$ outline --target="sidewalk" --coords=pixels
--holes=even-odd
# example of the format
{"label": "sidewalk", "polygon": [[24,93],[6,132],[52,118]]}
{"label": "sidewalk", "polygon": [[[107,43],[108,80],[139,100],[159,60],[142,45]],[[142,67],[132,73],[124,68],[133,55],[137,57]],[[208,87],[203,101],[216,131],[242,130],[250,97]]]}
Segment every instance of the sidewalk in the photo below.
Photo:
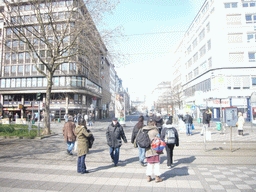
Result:
{"label": "sidewalk", "polygon": [[[128,142],[127,144],[123,144],[120,151],[120,162],[118,166],[114,167],[109,156],[109,149],[106,143],[106,138],[105,134],[106,128],[110,122],[96,122],[91,129],[95,137],[95,143],[86,158],[86,164],[90,173],[82,175],[76,172],[76,167],[77,155],[69,156],[66,152],[66,144],[63,140],[62,131],[63,123],[58,123],[52,124],[52,128],[58,135],[41,140],[0,140],[1,149],[0,158],[0,191],[19,191],[24,192],[33,191],[54,191],[79,192],[83,191],[98,192],[120,191],[124,192],[141,191],[159,191],[163,192],[190,191],[255,191],[256,187],[256,147],[249,150],[241,148],[235,150],[231,152],[228,145],[221,150],[215,150],[216,144],[224,144],[215,141],[219,140],[219,132],[213,130],[213,141],[207,145],[207,151],[204,150],[203,138],[199,133],[201,129],[198,125],[193,131],[194,135],[188,136],[184,133],[179,132],[180,140],[180,146],[174,149],[174,169],[167,169],[165,154],[161,156],[161,170],[163,182],[159,183],[152,182],[148,183],[145,176],[146,167],[140,167],[138,160],[138,149],[134,148],[130,141],[132,131],[135,121],[129,121],[124,129]],[[243,141],[239,141],[237,144],[242,147]],[[250,134],[243,137],[252,139]],[[246,144],[255,146],[252,141]],[[228,139],[228,136],[222,139]]]}

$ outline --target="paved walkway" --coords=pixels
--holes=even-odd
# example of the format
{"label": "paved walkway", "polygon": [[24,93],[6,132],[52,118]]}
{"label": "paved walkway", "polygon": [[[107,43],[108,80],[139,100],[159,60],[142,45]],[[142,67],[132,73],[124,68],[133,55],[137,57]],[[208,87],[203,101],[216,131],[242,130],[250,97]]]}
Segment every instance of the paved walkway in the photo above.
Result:
{"label": "paved walkway", "polygon": [[130,142],[132,128],[136,122],[131,119],[125,128],[126,136],[129,142],[121,147],[120,156],[120,162],[118,166],[114,168],[108,153],[108,148],[106,144],[105,132],[108,122],[98,122],[91,128],[95,137],[95,142],[92,149],[86,158],[86,163],[90,173],[82,175],[76,172],[76,162],[77,158],[76,154],[70,156],[66,154],[66,145],[63,140],[62,131],[63,124],[59,123],[53,124],[52,128],[58,135],[41,140],[28,140],[10,139],[0,140],[1,151],[0,156],[0,191],[72,191],[88,191],[92,192],[101,191],[159,191],[163,192],[172,191],[255,191],[256,187],[256,153],[255,132],[245,131],[246,135],[242,137],[234,137],[233,149],[230,151],[229,138],[229,133],[222,135],[212,127],[212,141],[207,142],[206,149],[200,134],[200,126],[196,126],[192,136],[188,136],[184,133],[180,132],[180,146],[174,148],[174,161],[175,167],[167,170],[165,154],[161,156],[161,170],[164,181],[160,183],[150,182],[146,182],[145,167],[141,167],[138,162],[138,152]]}

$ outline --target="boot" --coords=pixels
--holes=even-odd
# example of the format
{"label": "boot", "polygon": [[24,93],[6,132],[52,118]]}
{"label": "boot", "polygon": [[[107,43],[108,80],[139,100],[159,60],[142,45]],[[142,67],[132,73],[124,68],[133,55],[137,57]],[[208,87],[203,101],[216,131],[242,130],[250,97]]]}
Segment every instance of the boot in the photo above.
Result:
{"label": "boot", "polygon": [[162,182],[162,179],[158,176],[156,176],[155,181],[156,183],[161,182]]}
{"label": "boot", "polygon": [[152,180],[151,176],[147,176],[147,182],[150,182]]}

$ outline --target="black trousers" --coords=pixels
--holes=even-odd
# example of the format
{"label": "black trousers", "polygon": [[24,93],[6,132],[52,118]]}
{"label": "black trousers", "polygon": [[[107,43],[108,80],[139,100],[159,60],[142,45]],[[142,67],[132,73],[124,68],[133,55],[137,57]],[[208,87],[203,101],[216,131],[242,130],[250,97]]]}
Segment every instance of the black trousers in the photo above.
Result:
{"label": "black trousers", "polygon": [[167,159],[167,166],[171,166],[172,163],[173,165],[173,151],[175,144],[168,144],[166,145]]}

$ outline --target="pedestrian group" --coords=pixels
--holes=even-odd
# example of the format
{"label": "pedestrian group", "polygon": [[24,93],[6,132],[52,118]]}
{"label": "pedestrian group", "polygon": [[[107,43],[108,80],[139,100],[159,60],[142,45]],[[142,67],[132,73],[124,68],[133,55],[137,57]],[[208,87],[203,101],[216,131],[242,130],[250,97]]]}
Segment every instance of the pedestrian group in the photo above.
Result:
{"label": "pedestrian group", "polygon": [[[160,151],[156,151],[150,144],[146,147],[140,146],[138,139],[138,135],[142,133],[152,142],[156,138],[160,138],[158,139],[165,142],[163,142],[166,147],[167,157],[167,164],[168,168],[173,168],[173,150],[175,145],[179,147],[179,139],[177,130],[172,126],[172,120],[170,117],[163,129],[162,130],[163,121],[158,114],[157,117],[151,116],[148,119],[147,126],[144,125],[144,117],[141,115],[139,119],[132,132],[131,142],[138,147],[139,157],[139,162],[142,167],[147,166],[146,173],[148,183],[153,180],[152,176],[155,175],[155,182],[161,182],[162,180],[160,177],[160,155],[163,154],[162,148]],[[83,174],[88,172],[85,162],[86,155],[88,154],[94,139],[92,132],[87,128],[86,120],[90,121],[90,117],[82,117],[77,120],[77,127],[72,116],[65,117],[66,121],[63,128],[63,135],[65,140],[67,144],[67,152],[69,155],[73,155],[72,151],[77,141],[77,154],[78,158],[77,163],[77,172]],[[117,166],[119,161],[120,149],[122,142],[127,143],[125,133],[117,118],[113,118],[111,123],[108,127],[106,131],[106,135],[107,143],[109,147],[109,153],[114,166]],[[145,158],[147,160],[144,162]]]}

